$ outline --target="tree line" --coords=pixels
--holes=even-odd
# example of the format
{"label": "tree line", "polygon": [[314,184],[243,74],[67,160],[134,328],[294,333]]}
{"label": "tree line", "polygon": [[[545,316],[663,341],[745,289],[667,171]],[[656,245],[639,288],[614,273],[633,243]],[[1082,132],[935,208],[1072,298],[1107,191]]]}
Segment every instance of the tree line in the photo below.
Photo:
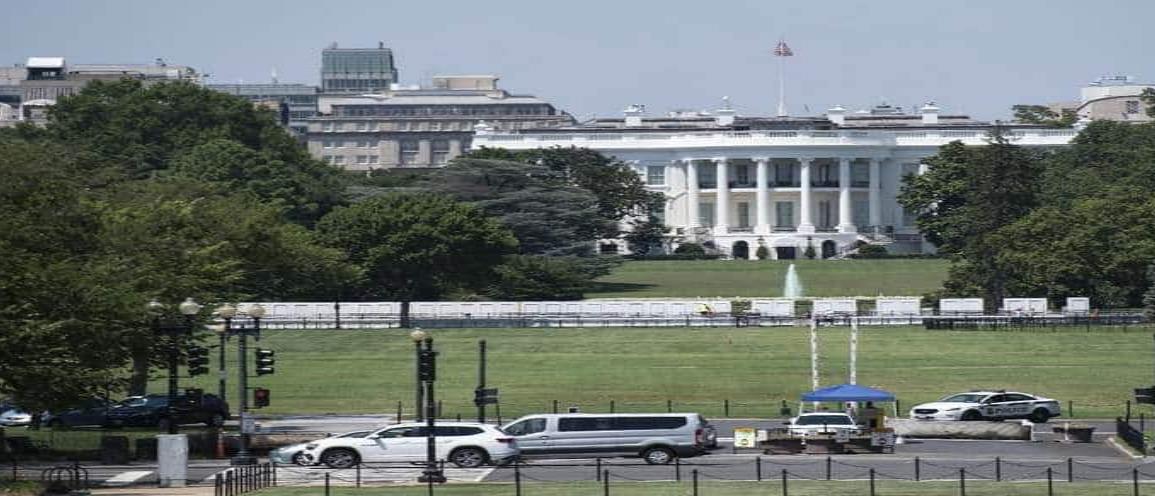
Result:
{"label": "tree line", "polygon": [[119,392],[142,393],[162,356],[145,307],[150,300],[170,303],[169,317],[176,317],[175,304],[190,296],[210,307],[229,301],[433,300],[443,298],[576,299],[613,266],[613,260],[594,256],[595,240],[618,235],[622,219],[654,220],[650,211],[657,199],[626,164],[587,150],[560,149],[519,152],[480,150],[459,158],[444,169],[415,178],[347,175],[311,157],[277,122],[272,112],[239,98],[181,82],[150,85],[126,81],[92,83],[76,95],[61,99],[50,111],[46,127],[24,125],[0,130],[0,355],[0,394],[33,411],[65,407],[82,398]]}
{"label": "tree line", "polygon": [[[1048,151],[1016,145],[1002,128],[994,129],[986,146],[965,146],[959,142],[948,143],[926,162],[929,167],[924,175],[907,177],[898,199],[904,208],[918,212],[917,224],[928,240],[953,261],[943,289],[930,298],[982,296],[995,311],[1004,297],[1045,297],[1060,305],[1070,296],[1088,296],[1096,308],[1143,307],[1145,294],[1153,288],[1147,269],[1155,260],[1155,153],[1155,124],[1134,124],[1099,120],[1088,125],[1067,147]],[[1155,94],[1149,91],[1143,99],[1155,106]],[[1155,293],[1147,301],[1155,303]]]}

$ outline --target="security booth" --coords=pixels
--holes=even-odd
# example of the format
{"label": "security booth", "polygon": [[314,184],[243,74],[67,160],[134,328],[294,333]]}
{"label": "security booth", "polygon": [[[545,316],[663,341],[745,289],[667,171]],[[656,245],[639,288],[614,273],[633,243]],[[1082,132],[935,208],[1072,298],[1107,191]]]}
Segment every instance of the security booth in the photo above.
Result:
{"label": "security booth", "polygon": [[[831,407],[816,408],[809,412],[800,407],[800,415],[791,419],[783,428],[758,430],[754,447],[767,454],[783,454],[804,453],[820,454],[843,453],[893,453],[895,442],[894,430],[886,427],[882,406],[875,406],[884,403],[895,403],[895,396],[887,391],[851,384],[842,384],[812,391],[802,395],[803,407],[808,403],[817,406],[835,404]],[[848,410],[847,405],[855,405]]]}

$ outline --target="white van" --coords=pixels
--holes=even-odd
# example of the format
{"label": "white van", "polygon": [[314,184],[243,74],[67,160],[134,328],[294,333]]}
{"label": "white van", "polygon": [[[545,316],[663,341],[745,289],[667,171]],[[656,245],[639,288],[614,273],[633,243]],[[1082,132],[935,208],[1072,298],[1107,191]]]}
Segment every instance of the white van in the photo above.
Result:
{"label": "white van", "polygon": [[667,464],[677,457],[689,457],[706,453],[710,447],[716,446],[716,432],[707,420],[697,413],[628,414],[592,414],[570,413],[566,414],[541,414],[522,417],[502,427],[505,433],[516,438],[523,454],[569,454],[578,453],[601,454],[636,454],[651,464]]}

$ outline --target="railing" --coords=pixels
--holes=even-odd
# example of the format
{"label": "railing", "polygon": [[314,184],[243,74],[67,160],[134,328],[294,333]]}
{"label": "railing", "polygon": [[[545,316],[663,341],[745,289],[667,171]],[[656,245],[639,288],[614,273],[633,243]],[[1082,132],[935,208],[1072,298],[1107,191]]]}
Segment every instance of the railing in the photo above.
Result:
{"label": "railing", "polygon": [[1116,430],[1117,436],[1135,450],[1144,455],[1147,453],[1146,441],[1144,437],[1143,432],[1131,426],[1130,422],[1120,417],[1116,417]]}
{"label": "railing", "polygon": [[214,496],[234,496],[256,491],[277,485],[276,465],[269,463],[255,465],[235,467],[215,475],[214,480]]}
{"label": "railing", "polygon": [[[540,134],[478,134],[473,141],[479,147],[489,142],[512,143],[523,142],[532,147],[547,146],[541,143],[602,142],[615,142],[615,146],[630,146],[629,142],[644,143],[673,140],[694,142],[711,141],[732,141],[745,142],[768,141],[802,145],[836,143],[890,145],[913,145],[918,146],[937,145],[958,139],[967,140],[981,140],[987,137],[988,131],[979,129],[908,131],[813,131],[809,130],[783,131],[678,132],[650,133],[627,131],[616,133],[562,133]],[[1066,143],[1078,133],[1072,129],[1031,129],[1009,131],[1007,135],[1023,144],[1053,145]]]}

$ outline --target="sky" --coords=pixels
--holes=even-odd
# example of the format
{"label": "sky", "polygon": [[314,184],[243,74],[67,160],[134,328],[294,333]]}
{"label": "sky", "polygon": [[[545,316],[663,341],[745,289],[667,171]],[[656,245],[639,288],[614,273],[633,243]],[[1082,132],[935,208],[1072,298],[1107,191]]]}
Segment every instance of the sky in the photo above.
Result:
{"label": "sky", "polygon": [[[0,0],[8,15],[1,17],[0,65],[21,63],[31,56],[65,56],[70,63],[150,63],[158,57],[209,74],[209,83],[268,82],[275,71],[280,82],[319,83],[320,50],[334,42],[343,47],[375,47],[380,40],[393,50],[402,83],[427,85],[432,76],[446,74],[496,74],[509,92],[539,96],[579,118],[620,116],[627,104],[645,104],[650,116],[674,110],[718,109],[727,95],[740,116],[773,115],[778,102],[778,63],[783,62],[787,108],[791,115],[818,115],[837,103],[855,111],[885,101],[908,109],[933,100],[948,114],[966,114],[983,119],[1007,119],[1013,104],[1077,101],[1080,87],[1104,74],[1128,74],[1143,82],[1155,82],[1155,28],[1155,0],[965,0],[782,1],[586,0],[563,2],[547,0],[428,1],[355,0],[329,1],[271,0]],[[771,52],[780,38],[786,40],[796,56],[777,61]]]}

